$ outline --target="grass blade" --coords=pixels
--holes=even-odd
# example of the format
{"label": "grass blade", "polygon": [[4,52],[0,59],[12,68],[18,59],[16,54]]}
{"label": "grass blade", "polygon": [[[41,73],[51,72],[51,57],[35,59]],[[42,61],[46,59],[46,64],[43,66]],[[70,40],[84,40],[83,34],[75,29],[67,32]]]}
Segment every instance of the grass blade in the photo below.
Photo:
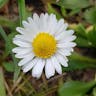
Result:
{"label": "grass blade", "polygon": [[25,6],[25,0],[18,0],[18,6],[19,10],[20,22],[20,26],[22,26],[22,21],[26,19]]}
{"label": "grass blade", "polygon": [[4,77],[2,68],[0,66],[0,96],[6,96],[5,88],[4,83]]}

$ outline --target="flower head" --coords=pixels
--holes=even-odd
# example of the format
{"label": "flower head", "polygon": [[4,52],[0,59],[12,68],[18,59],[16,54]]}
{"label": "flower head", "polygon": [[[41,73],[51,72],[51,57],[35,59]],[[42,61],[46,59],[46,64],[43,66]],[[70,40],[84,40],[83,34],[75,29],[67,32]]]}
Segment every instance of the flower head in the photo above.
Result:
{"label": "flower head", "polygon": [[73,35],[74,31],[72,30],[66,30],[68,26],[68,24],[63,21],[65,20],[61,19],[58,22],[55,15],[53,14],[48,15],[47,13],[45,14],[41,14],[40,17],[35,13],[34,15],[33,13],[33,18],[29,17],[28,16],[28,21],[22,21],[23,27],[24,28],[18,27],[15,29],[21,34],[16,35],[13,40],[13,43],[17,45],[19,47],[14,48],[12,51],[17,54],[14,56],[21,59],[21,60],[18,64],[18,66],[22,66],[22,68],[23,72],[27,72],[30,70],[32,70],[32,76],[38,78],[40,77],[45,66],[45,74],[47,78],[49,78],[55,74],[55,70],[58,74],[62,74],[62,69],[61,65],[65,67],[69,66],[68,65],[68,61],[67,56],[71,55],[72,50],[73,52],[73,47],[77,45],[73,42],[71,41],[75,40],[76,36]]}

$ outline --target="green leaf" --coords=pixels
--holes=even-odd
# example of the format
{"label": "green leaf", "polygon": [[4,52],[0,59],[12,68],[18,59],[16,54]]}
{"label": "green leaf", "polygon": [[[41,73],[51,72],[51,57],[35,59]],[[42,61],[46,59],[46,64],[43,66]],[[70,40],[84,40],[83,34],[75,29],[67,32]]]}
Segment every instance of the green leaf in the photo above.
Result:
{"label": "green leaf", "polygon": [[1,26],[0,27],[0,33],[1,35],[5,41],[6,43],[7,41],[7,35]]}
{"label": "green leaf", "polygon": [[6,71],[10,72],[14,72],[14,70],[15,66],[13,62],[3,62],[3,66],[6,70]]}
{"label": "green leaf", "polygon": [[63,6],[68,9],[78,9],[85,8],[89,6],[90,6],[90,0],[58,0],[60,1],[56,3],[58,4],[56,5]]}
{"label": "green leaf", "polygon": [[84,16],[87,22],[91,23],[92,24],[96,24],[96,8],[92,8],[90,9],[85,11]]}
{"label": "green leaf", "polygon": [[[96,68],[96,66],[95,65],[96,65],[96,63],[95,64],[92,64],[92,63],[87,63],[82,61],[82,62],[78,60],[69,60],[69,62],[68,62],[68,67],[62,67],[62,69],[64,73],[66,71],[66,72],[69,72],[69,71],[74,71],[74,70],[82,70],[82,69],[86,69],[86,68]],[[94,67],[95,66],[95,67]]]}
{"label": "green leaf", "polygon": [[96,85],[96,81],[86,82],[88,83],[77,81],[69,81],[65,83],[63,83],[65,84],[60,87],[58,93],[59,91],[59,96],[85,96],[85,95],[90,89]]}
{"label": "green leaf", "polygon": [[69,17],[70,16],[74,15],[80,12],[80,9],[78,8],[74,9],[69,13]]}
{"label": "green leaf", "polygon": [[61,12],[64,17],[67,17],[67,13],[65,8],[63,7],[65,6],[61,6]]}
{"label": "green leaf", "polygon": [[0,16],[0,25],[6,27],[10,28],[11,30],[15,30],[16,26],[20,25],[18,24],[18,20],[14,21],[10,20],[7,18],[3,16]]}
{"label": "green leaf", "polygon": [[[17,65],[18,61],[19,60],[15,59],[16,64],[15,65],[14,78],[13,76],[14,82],[15,83],[18,78],[18,77],[20,73],[20,67]],[[14,58],[15,58],[15,57],[14,56]]]}
{"label": "green leaf", "polygon": [[96,63],[91,63],[78,60],[69,60],[69,68],[70,72],[72,70],[79,70],[77,69],[81,70],[79,69],[92,68],[96,68]]}
{"label": "green leaf", "polygon": [[8,1],[9,0],[0,0],[0,8],[2,8]]}
{"label": "green leaf", "polygon": [[96,68],[96,60],[85,56],[83,56],[77,53],[73,53],[69,58],[69,63],[68,61],[69,66],[67,67],[63,67],[63,71],[66,71],[79,70],[77,69],[81,70],[79,69],[92,68]]}
{"label": "green leaf", "polygon": [[93,30],[89,31],[87,34],[88,40],[92,43],[95,48],[96,46],[96,26],[94,26]]}
{"label": "green leaf", "polygon": [[[14,76],[14,83],[16,81],[20,73],[20,67],[18,67],[17,62],[18,64],[18,59],[16,59],[13,53],[11,52],[13,51],[9,51],[12,53],[10,53],[12,57],[15,67]],[[12,48],[12,47],[11,43],[10,43],[6,33],[5,32],[1,26],[0,27],[0,33],[3,38],[4,38],[6,44],[7,42],[8,44],[8,45],[9,48],[7,49],[11,50]]]}
{"label": "green leaf", "polygon": [[4,81],[4,76],[2,68],[0,66],[0,96],[6,96],[5,88]]}
{"label": "green leaf", "polygon": [[76,35],[83,38],[87,38],[86,34],[86,30],[84,26],[82,24],[78,24],[76,28],[75,27]]}
{"label": "green leaf", "polygon": [[[7,38],[8,38],[7,41],[7,43],[5,43],[5,55],[8,56],[12,51],[12,49],[16,46],[12,43],[13,39],[12,41],[13,38],[16,34],[16,32],[13,32],[9,34]],[[9,42],[10,44],[10,49],[9,46]]]}
{"label": "green leaf", "polygon": [[88,47],[92,46],[92,43],[90,42],[84,38],[77,36],[76,40],[75,41],[78,47]]}
{"label": "green leaf", "polygon": [[54,13],[56,15],[57,19],[59,19],[63,17],[53,8],[51,4],[48,3],[47,6],[47,10],[49,14]]}
{"label": "green leaf", "polygon": [[81,24],[78,24],[75,29],[75,33],[77,37],[75,41],[77,44],[77,46],[82,47],[89,47],[93,45],[89,42],[89,41],[87,37],[86,31],[85,27]]}

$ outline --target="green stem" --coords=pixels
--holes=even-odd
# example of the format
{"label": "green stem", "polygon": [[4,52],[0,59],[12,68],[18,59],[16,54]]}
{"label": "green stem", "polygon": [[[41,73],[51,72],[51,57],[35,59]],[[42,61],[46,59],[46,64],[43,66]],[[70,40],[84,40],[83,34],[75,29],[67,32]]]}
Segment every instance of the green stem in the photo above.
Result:
{"label": "green stem", "polygon": [[6,43],[8,39],[6,34],[1,26],[0,27],[0,33],[3,38]]}
{"label": "green stem", "polygon": [[22,21],[26,19],[26,18],[25,5],[25,0],[18,0],[18,6],[19,10],[20,22],[20,26],[22,26]]}

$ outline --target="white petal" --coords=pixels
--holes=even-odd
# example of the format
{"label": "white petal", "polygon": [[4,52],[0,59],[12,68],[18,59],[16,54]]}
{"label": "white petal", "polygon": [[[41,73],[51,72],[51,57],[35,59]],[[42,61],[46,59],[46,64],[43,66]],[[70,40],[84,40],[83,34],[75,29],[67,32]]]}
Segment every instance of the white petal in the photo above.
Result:
{"label": "white petal", "polygon": [[24,58],[30,55],[33,56],[33,53],[32,52],[25,55],[19,54],[17,54],[14,56],[17,58]]}
{"label": "white petal", "polygon": [[[15,38],[20,40],[23,41],[21,40],[28,42],[32,42],[32,38],[30,38],[30,36],[25,34],[23,35],[16,35]],[[28,33],[27,32],[27,34],[28,34]]]}
{"label": "white petal", "polygon": [[60,19],[57,24],[56,30],[54,31],[59,31],[60,27],[63,26],[64,22],[64,19]]}
{"label": "white petal", "polygon": [[40,59],[36,58],[32,60],[27,64],[25,64],[22,68],[23,72],[27,72],[32,69],[39,60]]}
{"label": "white petal", "polygon": [[61,19],[59,20],[57,26],[58,24],[58,28],[60,28],[61,25],[64,24],[64,19]]}
{"label": "white petal", "polygon": [[32,48],[27,48],[17,47],[12,50],[14,53],[21,54],[27,54],[31,52],[32,52]]}
{"label": "white petal", "polygon": [[76,45],[76,43],[70,42],[65,42],[67,43],[63,43],[57,44],[58,49],[59,48],[64,48],[75,47]]}
{"label": "white petal", "polygon": [[57,40],[59,40],[63,39],[63,38],[65,34],[63,31],[61,34],[60,32],[60,34],[55,36],[56,41]]}
{"label": "white petal", "polygon": [[25,33],[25,29],[20,27],[16,27],[16,29],[19,33],[24,34]]}
{"label": "white petal", "polygon": [[52,14],[49,16],[48,25],[48,32],[50,32],[50,34],[54,34],[55,31],[54,31],[56,27],[57,22],[56,17],[54,14]]}
{"label": "white petal", "polygon": [[[57,23],[56,27],[54,31],[56,33],[58,33],[58,32],[61,27],[61,25],[62,27],[64,23],[64,19],[60,19]],[[57,34],[55,34],[55,35],[56,35]]]}
{"label": "white petal", "polygon": [[28,22],[30,23],[34,22],[33,21],[31,17],[28,17]]}
{"label": "white petal", "polygon": [[60,35],[55,36],[56,40],[60,40],[72,35],[74,32],[74,30],[66,30],[68,31],[64,31],[59,34]]}
{"label": "white petal", "polygon": [[67,29],[68,25],[66,22],[64,25],[63,23],[62,27],[61,25],[58,31],[57,29],[56,35],[58,35],[62,32],[63,32]]}
{"label": "white petal", "polygon": [[26,21],[22,21],[22,23],[25,29],[26,28],[30,28],[30,24]]}
{"label": "white petal", "polygon": [[47,30],[48,28],[48,14],[46,13],[45,15],[43,14],[40,15],[40,23],[39,21],[40,30],[41,32],[45,32],[49,30]]}
{"label": "white petal", "polygon": [[76,36],[69,36],[71,37],[67,37],[65,40],[68,42],[72,41],[76,39]]}
{"label": "white petal", "polygon": [[62,74],[62,70],[61,66],[58,61],[56,57],[54,56],[52,56],[51,61],[52,59],[52,63],[56,71],[60,74]]}
{"label": "white petal", "polygon": [[50,25],[50,31],[48,31],[52,34],[55,34],[55,30],[57,23],[56,16],[54,14],[52,18],[52,23]]}
{"label": "white petal", "polygon": [[18,53],[22,51],[30,50],[31,52],[32,48],[19,47],[17,47],[11,50],[13,51],[11,52]]}
{"label": "white petal", "polygon": [[21,51],[22,49],[26,50],[22,47],[17,47],[13,49],[12,50],[13,53],[17,53]]}
{"label": "white petal", "polygon": [[21,60],[18,64],[18,66],[21,66],[28,63],[32,60],[34,56],[35,55],[31,56],[33,55],[30,55]]}
{"label": "white petal", "polygon": [[57,54],[55,55],[60,64],[64,66],[64,67],[68,67],[68,62],[67,64],[68,60],[67,58],[67,61],[64,57],[64,56]]}
{"label": "white petal", "polygon": [[37,13],[34,13],[33,16],[33,24],[35,25],[34,28],[36,26],[40,31],[40,27],[39,23],[41,23],[42,26],[42,23],[40,21],[40,19]]}
{"label": "white petal", "polygon": [[70,42],[76,39],[76,36],[71,36],[64,38],[58,41],[58,43],[61,43]]}
{"label": "white petal", "polygon": [[45,64],[45,60],[39,58],[39,60],[35,66],[34,67],[32,71],[32,76],[38,78],[40,78],[41,75]]}
{"label": "white petal", "polygon": [[[28,19],[29,24],[30,22],[30,28],[29,29],[30,33],[30,37],[34,38],[33,37],[38,33],[38,30],[40,32],[38,24],[39,24],[39,19],[40,19],[38,15],[35,13],[33,15],[33,20],[30,16]],[[27,29],[28,31],[28,28]]]}
{"label": "white petal", "polygon": [[50,59],[48,59],[46,60],[45,71],[46,77],[49,78],[52,76],[54,76],[55,72],[55,69]]}
{"label": "white petal", "polygon": [[13,43],[21,47],[32,47],[31,43],[27,42],[24,42],[22,39],[22,41],[18,39],[14,38]]}
{"label": "white petal", "polygon": [[69,36],[74,34],[74,30],[66,30],[65,32],[67,37],[68,36]]}
{"label": "white petal", "polygon": [[38,25],[39,18],[40,19],[37,13],[34,13],[33,16],[34,23],[35,21]]}
{"label": "white petal", "polygon": [[71,54],[70,50],[63,49],[65,50],[61,49],[58,49],[57,52],[62,55],[65,56],[70,56]]}

